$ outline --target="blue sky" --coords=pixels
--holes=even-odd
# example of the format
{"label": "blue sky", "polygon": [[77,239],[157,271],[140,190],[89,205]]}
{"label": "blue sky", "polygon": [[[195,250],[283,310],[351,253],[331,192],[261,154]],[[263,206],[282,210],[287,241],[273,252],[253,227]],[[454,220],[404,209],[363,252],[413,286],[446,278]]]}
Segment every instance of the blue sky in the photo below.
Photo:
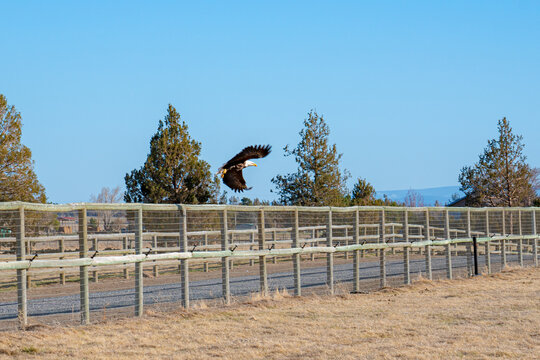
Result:
{"label": "blue sky", "polygon": [[343,154],[343,165],[354,178],[365,177],[379,190],[422,188],[456,185],[460,168],[474,163],[490,138],[496,137],[496,121],[506,115],[517,134],[523,134],[529,164],[540,167],[540,3],[521,1],[456,1],[450,2],[414,1],[340,2],[241,2],[113,1],[74,2],[2,1],[2,55],[0,59],[0,92],[21,112],[23,120],[23,143],[32,149],[37,176],[46,188],[49,201],[61,203],[87,201],[103,187],[124,186],[124,174],[143,165],[159,120],[165,116],[168,102],[175,106],[189,126],[191,136],[202,143],[202,158],[210,163],[213,171],[243,147],[252,144],[273,144],[273,154],[244,172],[249,185],[254,187],[247,196],[273,199],[271,177],[296,170],[292,159],[283,157],[283,146],[298,144],[302,122],[311,108],[324,116],[331,129],[331,139]]}

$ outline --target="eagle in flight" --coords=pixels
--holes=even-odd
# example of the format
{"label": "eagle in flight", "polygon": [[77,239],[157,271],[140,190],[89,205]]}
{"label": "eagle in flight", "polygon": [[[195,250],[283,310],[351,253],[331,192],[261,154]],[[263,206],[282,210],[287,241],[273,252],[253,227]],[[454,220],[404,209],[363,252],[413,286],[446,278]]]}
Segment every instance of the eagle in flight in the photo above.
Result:
{"label": "eagle in flight", "polygon": [[266,157],[271,151],[271,146],[269,145],[261,146],[263,145],[257,145],[255,146],[250,146],[246,147],[240,152],[220,167],[217,174],[220,174],[225,184],[236,192],[242,192],[245,190],[250,190],[251,188],[246,186],[246,182],[242,175],[242,170],[249,166],[258,166],[253,162],[248,159],[261,158]]}

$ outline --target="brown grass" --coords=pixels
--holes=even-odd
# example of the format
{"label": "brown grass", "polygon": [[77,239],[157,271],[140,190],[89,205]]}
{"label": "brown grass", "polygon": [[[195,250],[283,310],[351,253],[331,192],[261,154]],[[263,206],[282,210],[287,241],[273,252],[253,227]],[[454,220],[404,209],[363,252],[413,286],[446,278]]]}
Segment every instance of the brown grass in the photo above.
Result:
{"label": "brown grass", "polygon": [[190,359],[213,358],[240,359],[268,358],[273,359],[293,358],[392,359],[446,359],[450,358],[483,359],[499,358],[538,359],[540,355],[540,268],[522,270],[515,269],[494,275],[461,280],[433,282],[422,280],[408,287],[384,290],[370,294],[293,298],[283,291],[266,299],[256,295],[247,303],[218,308],[206,307],[203,302],[190,311],[179,310],[172,313],[149,312],[143,319],[125,319],[82,327],[58,327],[38,326],[23,332],[3,332],[0,337],[0,356],[19,358],[137,359],[141,358]]}

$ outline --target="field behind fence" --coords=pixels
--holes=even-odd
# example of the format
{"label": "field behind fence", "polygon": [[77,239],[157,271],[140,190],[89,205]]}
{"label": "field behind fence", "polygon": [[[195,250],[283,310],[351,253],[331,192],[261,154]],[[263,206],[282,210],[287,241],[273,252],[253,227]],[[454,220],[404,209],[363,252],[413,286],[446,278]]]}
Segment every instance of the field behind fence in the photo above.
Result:
{"label": "field behind fence", "polygon": [[[71,313],[79,313],[80,323],[90,323],[90,315],[108,306],[114,308],[133,308],[135,316],[141,316],[145,306],[163,302],[179,302],[185,307],[190,307],[190,301],[217,300],[229,304],[234,296],[247,296],[253,293],[267,294],[272,290],[285,288],[299,296],[307,292],[362,292],[381,287],[409,284],[416,275],[431,279],[473,275],[476,271],[495,272],[510,264],[538,266],[538,241],[540,208],[440,208],[352,207],[348,208],[204,205],[94,204],[45,205],[14,202],[0,204],[0,285],[4,290],[0,297],[0,322],[15,319],[22,328],[28,324],[29,305],[50,302],[52,310],[30,310],[30,316],[63,313],[71,306]],[[79,284],[75,293],[44,296],[38,290],[44,284],[53,284],[53,289],[74,289],[73,283]],[[161,277],[176,286],[156,287]],[[96,286],[102,282],[110,284],[107,292],[99,291]],[[124,296],[120,291],[120,282],[129,288]],[[105,306],[97,301],[102,298],[110,298]],[[71,295],[71,305],[60,305]]]}

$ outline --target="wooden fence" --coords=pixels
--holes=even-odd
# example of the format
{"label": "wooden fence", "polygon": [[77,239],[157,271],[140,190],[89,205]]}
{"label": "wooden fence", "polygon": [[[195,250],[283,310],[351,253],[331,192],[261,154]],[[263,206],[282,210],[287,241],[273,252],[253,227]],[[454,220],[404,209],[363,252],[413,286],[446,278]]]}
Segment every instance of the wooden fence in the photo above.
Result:
{"label": "wooden fence", "polygon": [[[446,259],[446,277],[452,278],[452,254],[457,244],[465,248],[468,272],[472,273],[472,250],[473,238],[482,246],[487,271],[491,273],[491,253],[500,253],[501,267],[505,267],[509,250],[517,254],[521,266],[524,252],[532,254],[534,265],[538,266],[538,222],[539,208],[439,208],[353,207],[345,208],[277,207],[198,205],[112,204],[91,204],[47,205],[14,202],[0,204],[0,224],[11,232],[11,236],[0,238],[0,244],[15,249],[15,254],[8,252],[1,256],[0,271],[17,270],[18,317],[22,328],[27,324],[27,269],[79,269],[80,287],[80,308],[81,322],[86,325],[90,320],[89,301],[89,269],[93,267],[135,265],[135,316],[143,315],[143,264],[150,263],[157,269],[157,262],[179,261],[183,307],[189,307],[189,270],[195,260],[216,260],[221,263],[222,295],[226,304],[231,302],[230,279],[230,268],[232,259],[259,259],[260,293],[268,294],[267,258],[288,257],[293,262],[294,295],[301,296],[301,254],[326,254],[326,283],[331,293],[334,292],[334,257],[336,253],[353,254],[353,291],[360,291],[359,259],[364,251],[376,250],[380,266],[380,287],[386,286],[386,257],[388,252],[403,254],[404,284],[410,284],[410,251],[417,248],[425,257],[425,271],[428,278],[432,277],[431,255],[435,249],[443,252]],[[89,232],[89,213],[121,211],[128,228],[117,229],[117,233]],[[55,227],[54,216],[42,220],[38,214],[56,214],[65,213],[76,214],[77,233],[73,235],[51,234],[50,229]],[[36,243],[58,243],[59,252],[31,253]],[[123,245],[121,249],[99,250],[99,241],[117,241]],[[66,250],[65,242],[77,242],[76,252]],[[163,228],[154,232],[149,228]],[[145,241],[149,248],[142,248]],[[160,237],[162,246],[158,246]]]}

